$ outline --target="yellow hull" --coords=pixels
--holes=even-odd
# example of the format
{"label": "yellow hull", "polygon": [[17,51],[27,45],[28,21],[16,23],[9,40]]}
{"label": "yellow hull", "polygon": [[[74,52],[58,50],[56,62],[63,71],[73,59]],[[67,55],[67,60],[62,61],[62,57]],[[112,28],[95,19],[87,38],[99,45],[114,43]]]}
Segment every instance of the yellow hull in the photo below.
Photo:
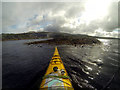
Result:
{"label": "yellow hull", "polygon": [[43,78],[42,82],[40,86],[40,90],[54,90],[52,89],[57,90],[59,90],[57,89],[62,90],[74,90],[71,83],[70,79],[65,68],[58,52],[57,48],[56,46],[54,54],[51,61],[50,62],[47,70]]}

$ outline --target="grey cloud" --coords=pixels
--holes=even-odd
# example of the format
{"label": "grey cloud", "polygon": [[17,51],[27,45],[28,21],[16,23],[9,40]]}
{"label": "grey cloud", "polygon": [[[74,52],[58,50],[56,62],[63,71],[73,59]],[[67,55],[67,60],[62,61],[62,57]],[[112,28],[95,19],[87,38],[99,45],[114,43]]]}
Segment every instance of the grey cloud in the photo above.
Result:
{"label": "grey cloud", "polygon": [[73,17],[79,16],[80,17],[81,16],[83,11],[84,11],[84,8],[83,3],[74,3],[74,5],[67,10],[65,16],[71,18],[75,18]]}
{"label": "grey cloud", "polygon": [[109,13],[108,16],[105,17],[101,20],[95,20],[89,23],[91,24],[87,25],[81,25],[79,26],[81,31],[84,32],[89,32],[87,33],[92,32],[93,32],[97,29],[100,28],[108,32],[112,32],[113,30],[114,29],[120,27],[120,24],[118,27],[118,16],[119,18],[118,14],[119,16],[118,11],[118,3],[117,2],[113,2],[110,7],[109,9]]}
{"label": "grey cloud", "polygon": [[120,29],[120,0],[118,3],[118,26]]}
{"label": "grey cloud", "polygon": [[2,3],[0,1],[0,33],[2,33]]}
{"label": "grey cloud", "polygon": [[54,32],[60,32],[60,26],[55,25],[51,25],[44,28],[45,31]]}
{"label": "grey cloud", "polygon": [[60,32],[69,33],[73,33],[73,29],[72,29],[68,27],[61,27],[57,25],[51,25],[44,28],[45,31],[54,32]]}
{"label": "grey cloud", "polygon": [[[67,19],[71,19],[77,17],[81,17],[81,16],[84,11],[84,3],[86,2],[79,2],[75,3],[69,2],[71,3],[67,2],[63,3],[64,2],[59,3],[59,2],[54,3],[52,2],[16,2],[18,3],[12,2],[4,2],[2,6],[3,6],[3,17],[2,15],[3,23],[3,32],[21,32],[19,31],[23,32],[23,30],[26,31],[31,27],[33,28],[37,26],[43,26],[45,31],[61,32],[65,32],[74,33],[72,32],[81,33],[85,33],[83,32],[90,33],[94,33],[95,30],[99,28],[101,28],[104,30],[109,31],[109,32],[118,27],[118,20],[120,21],[119,15],[118,13],[119,13],[117,9],[120,8],[120,2],[118,6],[117,7],[118,2],[113,2],[110,7],[109,10],[109,15],[103,18],[105,19],[101,20],[97,20],[91,21],[89,25],[88,25],[85,23],[81,24],[75,28],[65,27],[60,27],[69,21],[65,20]],[[17,30],[11,29],[11,31],[10,31],[8,27],[15,24],[19,25],[22,23],[26,24],[25,25],[24,29],[22,28]],[[65,15],[61,16],[54,16],[60,12],[61,11],[65,11]],[[41,16],[44,17],[46,18],[38,19],[34,18],[33,19],[34,15],[39,15],[35,17]],[[31,18],[33,18],[32,20],[28,20]],[[74,23],[73,23],[74,25],[76,24]],[[119,24],[120,27],[120,22]],[[46,25],[49,24],[51,25]]]}
{"label": "grey cloud", "polygon": [[[109,9],[109,13],[108,17],[105,17],[103,21],[101,23],[101,28],[102,26],[105,30],[109,31],[112,31],[113,29],[118,28],[118,3],[117,2],[113,2],[110,7]],[[110,21],[107,20],[111,19],[110,20]]]}

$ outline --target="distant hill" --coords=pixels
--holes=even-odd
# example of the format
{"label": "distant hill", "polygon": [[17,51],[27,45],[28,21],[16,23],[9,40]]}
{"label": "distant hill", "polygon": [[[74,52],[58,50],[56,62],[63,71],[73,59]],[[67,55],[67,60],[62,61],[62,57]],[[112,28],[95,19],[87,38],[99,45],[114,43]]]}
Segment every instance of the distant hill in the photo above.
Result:
{"label": "distant hill", "polygon": [[3,32],[2,37],[2,39],[3,41],[8,40],[16,40],[29,39],[35,39],[42,38],[46,38],[48,33],[46,32],[36,32],[38,33],[34,32],[27,32],[29,33],[25,33],[15,34],[4,34]]}
{"label": "distant hill", "polygon": [[[16,40],[29,39],[33,39],[46,38],[55,38],[64,37],[68,36],[66,37],[73,35],[71,34],[65,33],[61,33],[47,32],[30,32],[26,33],[14,34],[4,34],[3,32],[2,37],[2,41],[9,40]],[[81,35],[84,36],[86,35]]]}

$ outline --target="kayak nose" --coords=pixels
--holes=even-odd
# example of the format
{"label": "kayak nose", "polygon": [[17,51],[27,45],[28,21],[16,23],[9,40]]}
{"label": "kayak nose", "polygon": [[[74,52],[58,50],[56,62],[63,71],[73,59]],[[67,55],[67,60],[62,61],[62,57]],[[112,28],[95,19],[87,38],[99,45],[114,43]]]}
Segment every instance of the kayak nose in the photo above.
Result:
{"label": "kayak nose", "polygon": [[47,70],[42,81],[40,86],[40,90],[74,90],[74,87],[73,89],[72,84],[66,70],[62,61],[59,54],[57,47],[55,47],[55,50],[52,58],[50,62]]}

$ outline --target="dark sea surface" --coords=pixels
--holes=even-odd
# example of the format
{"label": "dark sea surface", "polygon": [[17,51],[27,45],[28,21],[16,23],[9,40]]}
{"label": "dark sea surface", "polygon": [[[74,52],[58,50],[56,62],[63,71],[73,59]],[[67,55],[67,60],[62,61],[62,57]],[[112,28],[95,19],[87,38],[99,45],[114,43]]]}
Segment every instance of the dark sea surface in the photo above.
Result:
{"label": "dark sea surface", "polygon": [[[70,45],[58,45],[58,49],[63,62],[68,73],[72,81],[73,86],[75,90],[79,90],[81,88],[89,88],[99,90],[114,89],[119,90],[120,86],[120,59],[119,55],[120,53],[118,49],[118,40],[108,39],[99,39],[102,43],[102,45],[87,45],[75,46],[77,47]],[[27,40],[7,41],[3,41],[2,44],[2,85],[3,89],[14,89],[18,90],[18,89],[22,90],[22,88],[38,88],[42,79],[43,75],[44,75],[46,70],[53,55],[55,46],[54,45],[42,44],[32,45],[28,45],[24,44],[24,43],[32,41],[36,41],[33,39],[31,40]],[[44,40],[46,39],[42,39],[40,40]]]}

